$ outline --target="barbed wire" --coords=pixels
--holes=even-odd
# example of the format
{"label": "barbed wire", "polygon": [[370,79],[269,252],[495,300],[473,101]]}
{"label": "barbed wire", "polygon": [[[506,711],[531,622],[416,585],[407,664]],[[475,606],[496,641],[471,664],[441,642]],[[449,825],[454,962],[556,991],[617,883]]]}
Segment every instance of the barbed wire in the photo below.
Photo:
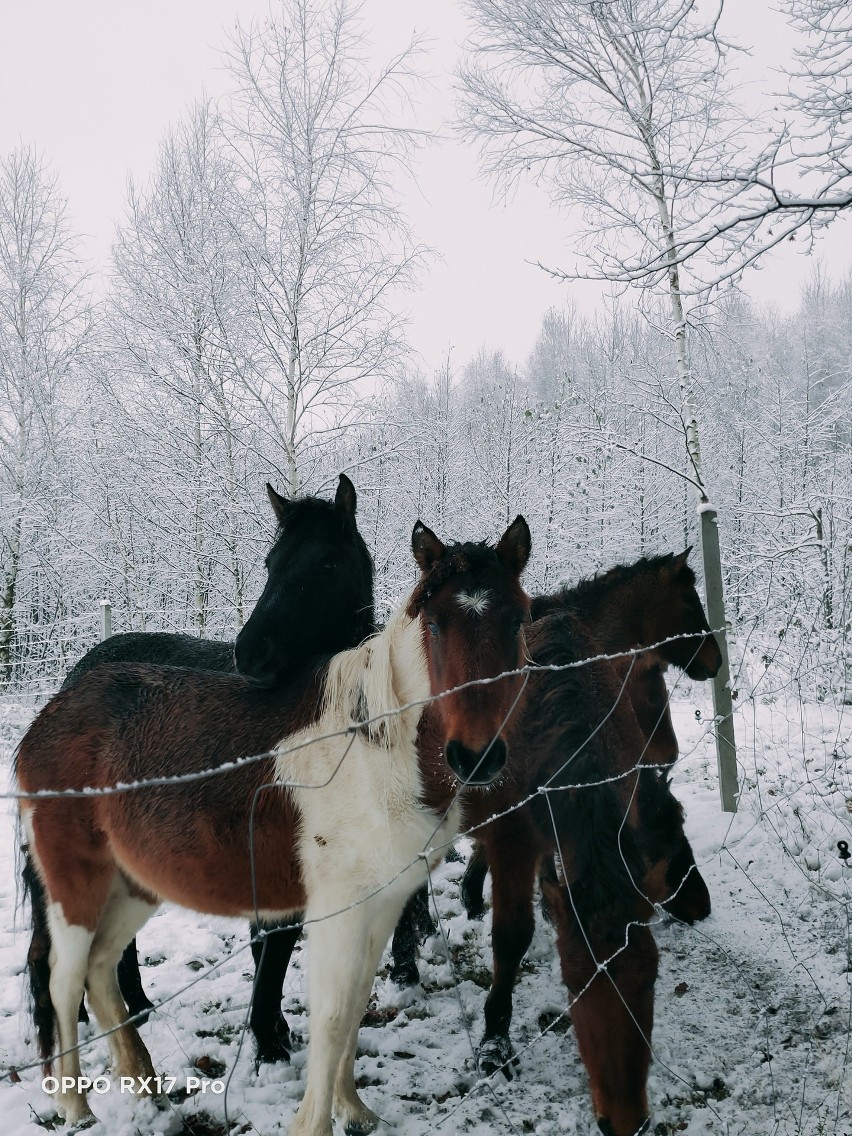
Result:
{"label": "barbed wire", "polygon": [[[288,748],[277,747],[272,750],[250,755],[191,773],[169,775],[80,789],[46,789],[29,792],[20,790],[0,792],[0,799],[23,800],[51,799],[60,797],[79,798],[105,797],[139,790],[148,787],[160,787],[190,783],[216,776],[224,775],[259,762],[286,756],[312,745],[363,732],[374,724],[456,695],[467,689],[492,685],[507,678],[531,675],[535,673],[558,673],[602,662],[637,657],[679,640],[696,638],[696,633],[682,633],[667,637],[645,647],[600,654],[562,664],[528,664],[501,672],[497,675],[470,680],[443,691],[404,704],[352,723],[344,728],[309,738]],[[281,787],[305,789],[326,787],[327,781],[318,784],[283,781],[278,783]]]}
{"label": "barbed wire", "polygon": [[[470,835],[482,828],[498,817],[513,812],[527,804],[540,794],[544,796],[550,810],[549,793],[562,791],[566,789],[577,789],[590,788],[596,785],[604,785],[620,779],[636,772],[640,768],[648,768],[638,762],[625,772],[593,782],[585,781],[563,786],[538,786],[535,791],[522,801],[512,805],[511,807],[478,825],[473,826],[460,835]],[[588,665],[597,661],[622,659],[626,657],[631,659],[630,667],[631,671],[635,661],[635,657],[664,644],[676,638],[694,638],[694,636],[683,635],[672,637],[650,647],[640,650],[636,650],[614,653],[610,655],[600,655],[566,664],[559,664],[543,666],[526,666],[510,672],[505,672],[488,681],[499,681],[505,677],[520,674],[530,675],[539,670],[546,671],[554,671],[565,670],[580,666]],[[349,737],[349,743],[344,753],[343,757],[348,753],[355,736],[355,731],[388,716],[389,713],[400,713],[407,709],[414,708],[418,705],[425,705],[439,697],[444,697],[468,686],[479,685],[483,680],[475,680],[474,682],[463,684],[452,691],[445,692],[437,696],[432,696],[419,702],[408,704],[404,707],[388,712],[376,715],[372,718],[348,727],[344,730],[318,738],[311,739],[303,744],[310,744],[315,741],[325,740],[332,737]],[[199,982],[204,980],[221,967],[228,959],[244,951],[252,943],[246,943],[245,945],[232,951],[228,956],[186,984],[179,990],[163,999],[157,1004],[157,1008],[170,1002],[195,986]],[[480,1078],[469,1093],[459,1101],[457,1105],[439,1121],[437,1127],[441,1127],[460,1108],[471,1099],[480,1086],[484,1087],[486,1083],[491,1084],[499,1071],[499,1068],[486,1078]],[[796,793],[792,790],[789,794],[781,795],[771,802],[761,806],[760,816],[755,819],[755,824],[767,819],[771,825],[770,814],[775,811],[779,811],[783,803],[792,800]],[[847,934],[849,930],[850,910],[848,880],[843,878],[844,889],[846,893],[845,899],[841,899],[826,888],[823,888],[824,893],[833,899],[839,901],[841,908],[845,911]],[[391,886],[404,873],[400,872],[395,877],[367,896],[363,897],[339,911],[332,912],[321,918],[332,918],[344,911],[365,901],[385,888]],[[733,821],[733,817],[719,851],[729,854],[734,862],[738,862],[729,843]],[[540,1042],[543,1037],[552,1029],[556,1022],[551,1022],[522,1050],[521,1054],[531,1049]],[[117,786],[107,787],[112,791],[126,791],[138,788],[144,788],[146,784],[161,783],[161,779],[149,782],[143,781],[126,786]],[[226,767],[214,767],[210,770],[190,775],[195,780],[202,776],[211,776],[221,772],[228,772],[230,768]],[[774,906],[768,896],[763,894],[762,899],[775,913],[781,927],[785,931],[783,917]],[[73,1048],[82,1048],[93,1044],[113,1031],[106,1031],[89,1039]],[[713,719],[708,719],[705,724],[705,728],[698,741],[692,745],[693,752],[702,739],[707,736],[714,724]],[[276,750],[264,755],[252,755],[247,759],[239,759],[241,763],[250,760],[262,760],[271,756],[277,756],[280,752],[289,752]],[[750,702],[753,706],[757,696],[751,691],[743,700],[737,710],[742,711]],[[659,922],[659,918],[645,923],[634,921],[625,928],[625,937],[629,932],[630,926],[656,926]],[[93,791],[75,791],[59,790],[56,795],[90,796]],[[661,1062],[661,1067],[665,1068],[672,1076],[686,1084],[690,1084],[685,1079],[669,1067],[665,1062]],[[20,1072],[36,1067],[42,1063],[40,1061],[25,1065],[15,1065],[16,1070]],[[843,1069],[848,1068],[849,1050],[849,1040],[847,1032],[847,1040],[843,1062]],[[625,949],[626,941],[625,946],[621,947],[602,965],[607,966]],[[457,837],[435,848],[429,847],[429,852],[439,851],[453,843]],[[431,879],[431,872],[428,877],[434,906],[440,917]],[[816,741],[823,740],[821,735],[816,731],[807,731],[807,735]],[[406,871],[421,859],[425,859],[426,855],[425,851],[402,870]],[[263,941],[264,937],[275,932],[266,931],[253,938],[251,942]],[[850,986],[849,1005],[849,1021],[852,1022],[852,986]],[[804,874],[795,856],[791,854],[782,841],[785,854],[789,855],[796,862],[799,869]],[[10,793],[1,795],[9,800],[26,795]],[[835,1112],[839,1118],[841,1104],[839,1089]],[[750,879],[746,865],[738,863],[739,869],[745,874],[746,878]],[[691,928],[691,930],[713,941],[705,932],[697,928]],[[441,923],[443,937],[450,957],[449,944],[446,934]],[[505,1113],[502,1102],[498,1102],[507,1122],[511,1126],[512,1122]],[[788,947],[792,956],[795,960],[796,955],[792,945],[787,937]],[[622,697],[626,683],[626,679],[619,693],[617,701]],[[812,975],[810,976],[815,988],[819,993],[819,987]],[[320,788],[319,784],[304,785],[305,788]],[[755,718],[752,724],[754,730],[760,729]],[[451,965],[456,986],[458,983],[458,977]],[[805,735],[804,721],[800,720],[799,724],[802,728],[803,736]],[[770,1078],[772,1074],[772,1061],[768,1062]],[[819,886],[810,877],[806,877],[812,885]],[[558,834],[554,823],[554,835],[558,843]],[[588,987],[588,983],[577,996],[581,996]],[[567,1016],[571,1012],[566,1010],[560,1018]],[[301,927],[307,923],[319,920],[302,921]],[[740,770],[742,776],[744,768],[741,763]],[[725,950],[717,943],[716,945],[721,951]],[[805,1109],[803,1096],[801,1108]],[[468,1036],[471,1046],[472,1042],[468,1031]],[[563,870],[563,880],[567,878]],[[719,1116],[718,1112],[714,1107],[713,1111]],[[463,1014],[463,1023],[467,1016]],[[752,748],[756,751],[756,743]],[[38,793],[30,796],[38,797]],[[777,829],[773,827],[773,831],[777,833]],[[336,769],[332,774],[332,779],[335,774]],[[651,1039],[646,1039],[649,1045]],[[682,676],[678,676],[678,683]],[[170,779],[165,783],[172,783]],[[808,968],[802,967],[806,972]],[[298,748],[304,748],[301,744]],[[596,972],[593,978],[598,976]],[[100,792],[96,789],[95,794]],[[837,732],[840,727],[838,723]],[[327,781],[321,784],[328,784]],[[659,1063],[659,1056],[656,1057]],[[276,783],[282,785],[285,783]],[[741,835],[738,839],[742,839]]]}

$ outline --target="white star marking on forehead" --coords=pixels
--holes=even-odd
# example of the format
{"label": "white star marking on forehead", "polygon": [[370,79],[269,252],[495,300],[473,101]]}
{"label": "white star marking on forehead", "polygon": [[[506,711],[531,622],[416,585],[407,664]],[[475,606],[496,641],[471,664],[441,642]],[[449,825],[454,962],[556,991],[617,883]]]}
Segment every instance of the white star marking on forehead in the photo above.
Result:
{"label": "white star marking on forehead", "polygon": [[459,592],[456,597],[456,600],[460,607],[469,614],[478,616],[484,614],[488,608],[490,603],[490,592],[487,590],[481,590],[473,593]]}

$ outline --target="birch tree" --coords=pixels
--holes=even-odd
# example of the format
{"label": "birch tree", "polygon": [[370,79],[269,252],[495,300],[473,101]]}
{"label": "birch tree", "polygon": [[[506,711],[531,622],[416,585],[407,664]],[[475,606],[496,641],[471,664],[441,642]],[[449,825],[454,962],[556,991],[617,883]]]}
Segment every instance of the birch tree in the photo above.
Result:
{"label": "birch tree", "polygon": [[227,59],[237,90],[229,102],[227,132],[232,149],[238,203],[231,213],[238,227],[257,356],[251,391],[269,436],[282,452],[286,490],[294,493],[306,478],[312,447],[330,430],[330,407],[339,418],[358,381],[390,376],[405,353],[403,322],[393,304],[400,291],[410,286],[423,255],[412,239],[398,203],[393,179],[407,174],[417,134],[395,121],[410,88],[413,47],[404,51],[373,75],[363,63],[365,43],[354,11],[342,0],[285,0],[266,23],[237,28]]}
{"label": "birch tree", "polygon": [[177,520],[176,540],[186,547],[193,584],[191,601],[196,627],[204,630],[209,596],[220,558],[231,586],[227,598],[241,616],[244,600],[243,574],[238,555],[238,519],[245,494],[246,454],[255,438],[242,390],[251,364],[239,295],[238,251],[224,212],[231,196],[215,113],[209,103],[200,103],[161,142],[155,174],[145,187],[130,186],[126,220],[117,231],[113,252],[115,275],[111,298],[114,395],[126,408],[134,406],[134,431],[147,431],[156,450],[168,455],[169,479],[163,482],[164,515]]}
{"label": "birch tree", "polygon": [[57,181],[35,149],[23,145],[0,159],[0,682],[10,676],[17,627],[16,612],[28,537],[38,529],[39,498],[57,490],[57,477],[52,478],[71,406],[70,384],[84,349],[89,325],[86,280]]}
{"label": "birch tree", "polygon": [[[461,77],[463,114],[470,134],[481,141],[485,170],[505,184],[530,175],[547,185],[559,204],[583,211],[586,227],[579,240],[580,261],[575,268],[555,272],[570,279],[589,278],[636,284],[647,290],[665,290],[689,467],[681,473],[697,490],[701,504],[705,585],[713,626],[725,623],[715,515],[705,483],[689,349],[686,296],[719,281],[718,265],[738,233],[734,219],[743,185],[739,172],[747,129],[731,98],[726,78],[725,53],[716,28],[718,13],[702,22],[694,0],[566,0],[557,6],[546,0],[467,0],[474,27]],[[736,781],[726,664],[714,685],[714,701],[725,732],[725,782]],[[725,808],[734,808],[733,791],[723,786]]]}

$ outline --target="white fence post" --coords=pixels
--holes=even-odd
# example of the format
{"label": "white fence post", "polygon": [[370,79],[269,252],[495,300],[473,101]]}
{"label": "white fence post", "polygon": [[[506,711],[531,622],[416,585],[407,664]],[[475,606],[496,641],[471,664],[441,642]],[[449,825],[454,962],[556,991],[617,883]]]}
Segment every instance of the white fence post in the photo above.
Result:
{"label": "white fence post", "polygon": [[701,545],[708,619],[721,649],[723,661],[712,687],[715,720],[714,725],[721,801],[723,811],[736,813],[739,790],[728,650],[719,539],[716,509],[708,503],[699,505]]}
{"label": "white fence post", "polygon": [[101,640],[105,640],[112,636],[112,609],[111,602],[107,599],[100,600],[100,618]]}

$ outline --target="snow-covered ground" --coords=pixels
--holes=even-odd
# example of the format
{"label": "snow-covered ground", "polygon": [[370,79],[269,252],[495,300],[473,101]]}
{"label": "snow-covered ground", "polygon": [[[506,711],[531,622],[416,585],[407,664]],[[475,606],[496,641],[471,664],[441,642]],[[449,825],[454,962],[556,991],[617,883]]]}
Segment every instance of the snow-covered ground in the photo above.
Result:
{"label": "snow-covered ground", "polygon": [[[850,772],[852,709],[785,700],[748,702],[737,715],[745,795],[735,818],[720,813],[712,741],[707,735],[708,692],[686,689],[675,702],[675,722],[684,755],[675,776],[676,791],[688,809],[687,829],[713,897],[714,915],[694,929],[661,918],[655,930],[660,954],[651,1076],[652,1132],[762,1136],[852,1136],[852,962],[850,938],[851,870],[838,857],[837,840],[852,842],[852,779]],[[423,1136],[431,1132],[575,1134],[595,1133],[583,1067],[564,1017],[542,1032],[566,1007],[550,928],[541,921],[517,986],[513,1037],[521,1055],[518,1076],[476,1088],[472,1046],[478,1041],[490,966],[489,917],[480,925],[459,914],[458,883],[464,865],[449,862],[436,874],[435,887],[451,957],[439,935],[426,944],[421,957],[423,988],[399,994],[382,971],[361,1036],[357,1074],[366,1100],[400,1136]],[[226,1094],[198,1093],[163,1114],[114,1090],[91,1100],[100,1123],[92,1136],[151,1136],[159,1132],[219,1133],[226,1108],[233,1133],[285,1133],[303,1091],[306,1048],[299,1049],[291,1064],[254,1070],[250,1037],[242,1038],[252,972],[245,925],[164,908],[139,935],[144,981],[152,998],[171,998],[142,1031],[159,1072],[184,1085],[188,1076],[229,1077]],[[28,939],[25,916],[16,911],[15,809],[4,801],[0,832],[0,1067],[20,1069],[18,1081],[0,1080],[0,1134],[14,1136],[53,1127],[55,1112],[43,1092],[32,1039],[22,974]],[[288,978],[284,1008],[292,1027],[306,1039],[304,951],[298,950]],[[0,707],[0,756],[5,767],[29,715],[25,706]],[[90,1076],[108,1073],[108,1046],[97,1040],[83,1052],[83,1070]]]}

